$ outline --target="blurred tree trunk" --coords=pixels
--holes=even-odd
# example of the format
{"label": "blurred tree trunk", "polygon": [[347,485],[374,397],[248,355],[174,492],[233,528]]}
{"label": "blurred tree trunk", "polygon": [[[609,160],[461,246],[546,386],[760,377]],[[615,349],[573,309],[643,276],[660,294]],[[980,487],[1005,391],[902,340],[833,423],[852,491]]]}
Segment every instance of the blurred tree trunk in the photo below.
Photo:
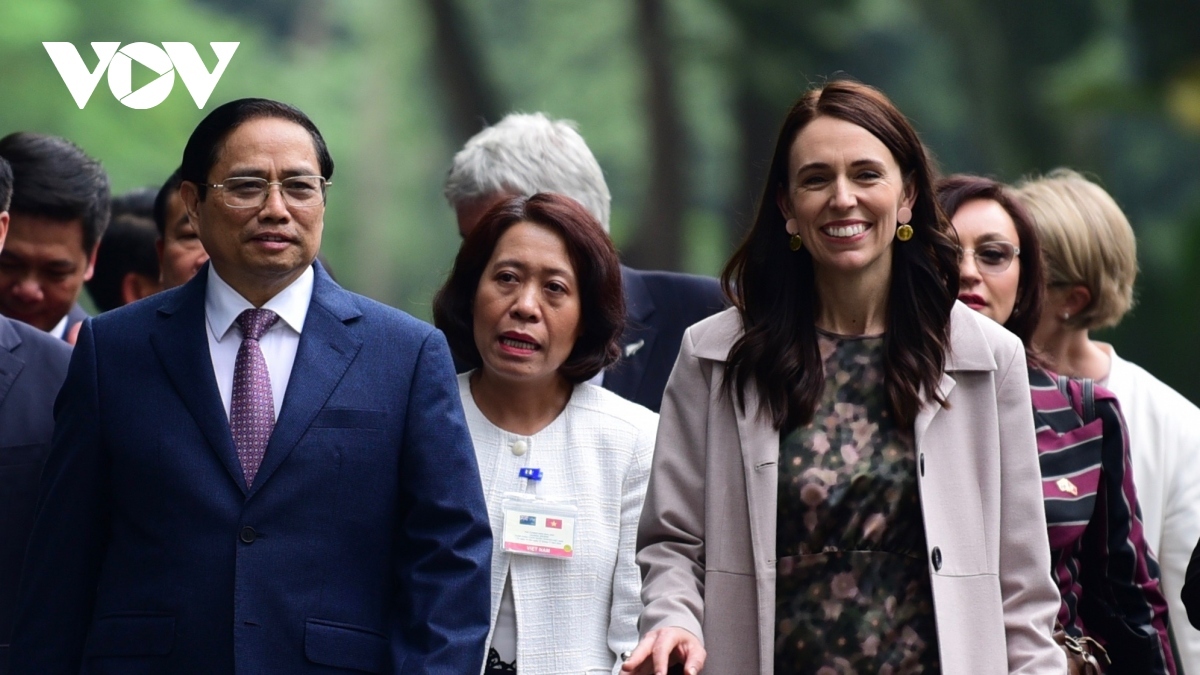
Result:
{"label": "blurred tree trunk", "polygon": [[424,0],[434,28],[433,43],[434,73],[443,93],[446,131],[456,149],[487,125],[498,122],[507,109],[487,73],[487,69],[469,25],[468,18],[455,0]]}
{"label": "blurred tree trunk", "polygon": [[630,246],[625,247],[625,259],[631,266],[646,269],[681,270],[684,256],[683,225],[687,204],[687,132],[677,94],[677,74],[671,57],[672,51],[665,0],[635,0],[636,45],[645,67],[645,88],[644,101],[649,127],[649,150],[650,170],[649,183],[640,223]]}
{"label": "blurred tree trunk", "polygon": [[749,78],[738,79],[735,97],[735,118],[740,137],[737,156],[739,180],[733,195],[727,219],[727,236],[733,247],[739,245],[753,222],[762,196],[773,151],[777,132],[785,109],[758,90]]}
{"label": "blurred tree trunk", "polygon": [[966,0],[917,0],[917,4],[933,24],[941,27],[959,57],[962,84],[972,112],[973,125],[979,130],[974,136],[991,171],[1003,176],[1018,176],[1030,169],[1033,158],[1024,143],[1020,120],[1021,110],[1030,104],[1014,93],[1028,91],[1014,76],[1005,38],[997,29],[1000,18],[993,16],[985,4]]}
{"label": "blurred tree trunk", "polygon": [[366,50],[373,57],[364,61],[352,118],[359,138],[357,176],[350,184],[357,219],[351,252],[352,268],[338,272],[353,280],[354,290],[385,302],[395,302],[398,275],[394,259],[391,227],[396,209],[394,202],[395,157],[390,150],[394,145],[392,122],[393,106],[402,99],[395,73],[400,55],[388,26],[402,19],[394,3],[385,3],[376,8],[377,16],[364,35]]}

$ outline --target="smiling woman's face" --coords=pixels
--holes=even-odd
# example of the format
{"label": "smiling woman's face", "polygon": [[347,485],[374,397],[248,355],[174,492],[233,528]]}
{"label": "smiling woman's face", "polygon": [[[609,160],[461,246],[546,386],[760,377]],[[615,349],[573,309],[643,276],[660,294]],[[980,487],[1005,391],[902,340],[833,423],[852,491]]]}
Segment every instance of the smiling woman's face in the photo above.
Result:
{"label": "smiling woman's face", "polygon": [[526,382],[544,379],[548,385],[561,378],[557,370],[569,357],[582,331],[578,282],[564,240],[555,231],[532,222],[519,222],[506,230],[500,238],[480,278],[473,306],[473,334],[486,373],[501,379]]}
{"label": "smiling woman's face", "polygon": [[789,177],[787,191],[779,195],[779,206],[785,217],[795,219],[805,248],[809,251],[816,269],[851,273],[872,270],[890,273],[890,249],[896,233],[898,209],[912,206],[913,198],[907,193],[901,170],[889,149],[868,130],[851,122],[820,115],[805,126],[793,142],[789,158]]}
{"label": "smiling woman's face", "polygon": [[1021,265],[1019,256],[1013,256],[1005,269],[998,270],[1003,264],[1003,258],[1015,247],[1019,249],[1020,243],[1015,225],[1009,213],[997,202],[990,199],[975,199],[963,203],[951,218],[961,246],[965,252],[960,261],[959,301],[1003,325],[1011,316],[1018,297]]}

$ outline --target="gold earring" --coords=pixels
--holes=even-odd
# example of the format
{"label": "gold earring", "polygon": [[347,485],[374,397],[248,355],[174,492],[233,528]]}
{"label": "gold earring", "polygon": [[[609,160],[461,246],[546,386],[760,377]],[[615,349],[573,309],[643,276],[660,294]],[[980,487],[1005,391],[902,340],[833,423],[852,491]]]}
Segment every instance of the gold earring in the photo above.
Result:
{"label": "gold earring", "polygon": [[794,218],[789,218],[785,224],[785,229],[787,233],[791,235],[789,241],[789,246],[791,251],[795,252],[799,251],[803,244],[801,236],[799,233],[799,226]]}
{"label": "gold earring", "polygon": [[903,242],[909,241],[914,236],[914,231],[911,225],[904,223],[897,228],[896,235],[897,239]]}

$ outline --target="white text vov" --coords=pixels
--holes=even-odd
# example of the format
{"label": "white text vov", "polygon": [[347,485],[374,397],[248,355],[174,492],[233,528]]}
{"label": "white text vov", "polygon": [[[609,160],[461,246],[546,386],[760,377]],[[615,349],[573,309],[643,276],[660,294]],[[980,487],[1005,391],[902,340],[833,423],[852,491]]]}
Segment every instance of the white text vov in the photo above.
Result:
{"label": "white text vov", "polygon": [[[90,72],[75,46],[68,42],[42,42],[79,109],[84,108],[106,70],[109,87],[115,97],[128,108],[147,109],[157,106],[171,93],[177,71],[198,108],[203,108],[240,43],[236,42],[209,42],[217,58],[217,65],[209,72],[195,47],[188,42],[163,42],[161,47],[147,42],[134,42],[121,47],[120,42],[92,42],[91,46],[99,59],[95,70]],[[158,78],[136,90],[132,90],[132,61],[137,62],[159,74]]]}

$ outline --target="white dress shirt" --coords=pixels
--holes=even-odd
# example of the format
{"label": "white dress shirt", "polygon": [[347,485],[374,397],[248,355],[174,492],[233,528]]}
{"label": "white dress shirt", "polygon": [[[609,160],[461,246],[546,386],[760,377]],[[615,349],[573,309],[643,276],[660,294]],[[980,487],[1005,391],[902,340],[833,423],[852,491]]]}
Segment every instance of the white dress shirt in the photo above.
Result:
{"label": "white dress shirt", "polygon": [[[640,573],[634,559],[637,527],[648,480],[657,427],[658,415],[609,391],[586,383],[575,386],[566,408],[551,424],[532,436],[511,433],[491,423],[474,403],[467,373],[459,376],[460,396],[476,452],[493,533],[491,626],[486,644],[503,647],[504,637],[494,636],[506,586],[510,591],[516,627],[516,664],[520,675],[605,674],[620,672],[620,653],[632,650],[638,641],[637,619],[641,611]],[[505,492],[534,492],[541,497],[568,501],[578,507],[573,558],[565,560],[512,554],[503,550],[503,503]],[[540,467],[544,477],[536,486],[525,486],[517,471],[522,467]]]}
{"label": "white dress shirt", "polygon": [[[260,347],[266,362],[271,382],[275,416],[278,420],[299,344],[300,336],[311,299],[314,280],[314,269],[310,266],[295,281],[268,301],[262,308],[275,312],[280,318],[260,339]],[[235,361],[243,337],[234,320],[245,310],[255,307],[218,276],[214,267],[209,265],[205,304],[208,344],[218,388],[227,417],[230,412]]]}
{"label": "white dress shirt", "polygon": [[65,339],[65,337],[69,315],[64,315],[57,324],[48,331],[48,334],[58,339]]}
{"label": "white dress shirt", "polygon": [[1183,396],[1139,366],[1121,358],[1109,347],[1112,362],[1109,376],[1100,383],[1116,395],[1127,423],[1133,467],[1133,475],[1147,543],[1157,554],[1160,565],[1162,590],[1168,602],[1171,630],[1184,673],[1200,674],[1200,632],[1191,626],[1180,596],[1191,554],[1200,536],[1200,409]]}

